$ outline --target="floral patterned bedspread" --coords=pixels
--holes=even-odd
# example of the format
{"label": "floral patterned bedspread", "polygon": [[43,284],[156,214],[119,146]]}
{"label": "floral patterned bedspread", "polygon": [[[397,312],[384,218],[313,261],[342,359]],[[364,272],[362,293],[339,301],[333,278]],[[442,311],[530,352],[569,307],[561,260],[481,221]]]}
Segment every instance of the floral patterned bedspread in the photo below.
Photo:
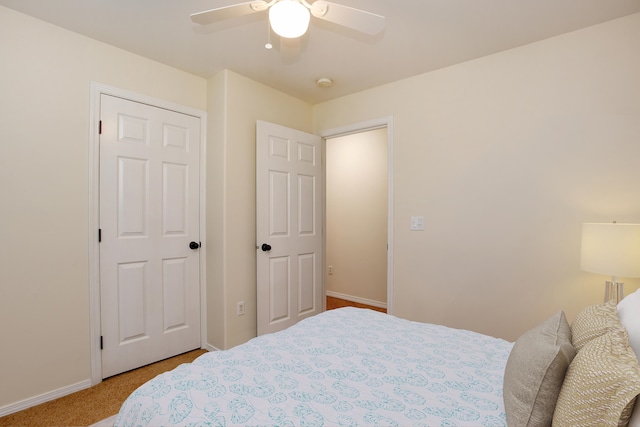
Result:
{"label": "floral patterned bedspread", "polygon": [[223,426],[241,425],[260,426],[505,426],[506,422],[502,395],[503,373],[512,343],[473,332],[409,321],[366,309],[342,308],[311,317],[284,331],[259,337],[230,350],[206,353],[190,364],[184,364],[169,372],[162,374],[138,388],[124,403],[115,422],[116,426],[158,426],[162,425]]}

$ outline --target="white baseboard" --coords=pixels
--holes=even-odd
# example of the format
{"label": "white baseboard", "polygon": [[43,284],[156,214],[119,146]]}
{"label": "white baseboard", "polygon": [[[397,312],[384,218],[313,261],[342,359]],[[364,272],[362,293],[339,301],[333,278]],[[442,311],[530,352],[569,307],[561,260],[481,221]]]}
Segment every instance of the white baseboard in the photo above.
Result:
{"label": "white baseboard", "polygon": [[345,300],[349,301],[386,309],[387,307],[387,303],[376,301],[358,297],[353,296],[331,291],[326,291],[327,296]]}
{"label": "white baseboard", "polygon": [[208,343],[204,346],[203,350],[204,349],[210,352],[215,351],[220,351],[219,349]]}
{"label": "white baseboard", "polygon": [[49,392],[30,398],[5,406],[0,408],[0,417],[1,417],[47,402],[70,394],[91,387],[91,380],[87,379],[78,383]]}

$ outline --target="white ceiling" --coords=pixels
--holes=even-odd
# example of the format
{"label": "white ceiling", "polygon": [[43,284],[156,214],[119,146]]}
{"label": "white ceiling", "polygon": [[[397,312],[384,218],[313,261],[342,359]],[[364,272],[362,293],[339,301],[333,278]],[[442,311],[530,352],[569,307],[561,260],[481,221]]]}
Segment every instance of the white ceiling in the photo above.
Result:
{"label": "white ceiling", "polygon": [[[277,36],[272,35],[272,41],[276,47],[270,51],[264,48],[268,36],[267,13],[262,12],[207,26],[198,26],[190,21],[191,13],[233,4],[243,0],[1,0],[0,4],[70,30],[206,78],[226,68],[311,103],[316,103],[526,44],[627,15],[640,12],[640,0],[332,0],[338,3],[385,16],[388,21],[384,32],[372,38],[363,36],[333,24],[312,18],[310,29],[297,46],[279,45]],[[323,76],[332,78],[335,84],[329,88],[318,88],[314,81]]]}

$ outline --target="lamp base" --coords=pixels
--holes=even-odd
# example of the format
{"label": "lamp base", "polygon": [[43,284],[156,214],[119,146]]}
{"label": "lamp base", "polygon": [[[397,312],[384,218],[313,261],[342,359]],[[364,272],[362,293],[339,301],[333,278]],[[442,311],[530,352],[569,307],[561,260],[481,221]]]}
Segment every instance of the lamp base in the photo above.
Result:
{"label": "lamp base", "polygon": [[624,297],[624,283],[615,281],[606,281],[605,286],[605,294],[604,301],[605,303],[609,301],[614,300],[616,304],[620,302]]}

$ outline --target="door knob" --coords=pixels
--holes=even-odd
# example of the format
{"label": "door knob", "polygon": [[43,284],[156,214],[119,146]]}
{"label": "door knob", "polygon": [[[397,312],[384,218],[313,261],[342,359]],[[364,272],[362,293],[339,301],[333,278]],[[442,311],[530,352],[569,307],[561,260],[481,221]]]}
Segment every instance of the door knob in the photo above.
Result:
{"label": "door knob", "polygon": [[198,242],[193,241],[189,243],[189,248],[193,250],[198,249],[200,247],[200,243]]}
{"label": "door knob", "polygon": [[271,250],[271,246],[265,243],[261,246],[262,251],[265,251],[266,252]]}

